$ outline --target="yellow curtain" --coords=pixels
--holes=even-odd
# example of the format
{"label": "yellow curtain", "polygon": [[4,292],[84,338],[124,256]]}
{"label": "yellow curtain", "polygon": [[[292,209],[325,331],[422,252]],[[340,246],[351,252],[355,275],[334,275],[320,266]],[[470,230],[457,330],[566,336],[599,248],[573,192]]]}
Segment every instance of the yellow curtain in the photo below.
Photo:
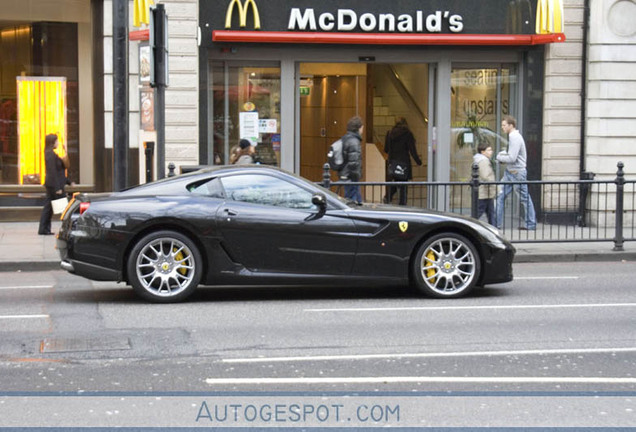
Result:
{"label": "yellow curtain", "polygon": [[43,184],[45,179],[44,144],[45,136],[52,133],[57,134],[60,144],[57,151],[58,155],[63,156],[66,139],[66,78],[17,77],[18,109],[19,157],[19,184],[38,183]]}

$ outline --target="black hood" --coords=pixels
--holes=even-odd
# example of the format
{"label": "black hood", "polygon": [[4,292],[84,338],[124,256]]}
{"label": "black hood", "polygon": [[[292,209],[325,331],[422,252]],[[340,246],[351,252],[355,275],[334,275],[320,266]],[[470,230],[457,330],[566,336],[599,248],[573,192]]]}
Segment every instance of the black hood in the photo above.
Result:
{"label": "black hood", "polygon": [[410,130],[406,127],[400,126],[396,126],[398,127],[394,127],[390,132],[390,136],[392,140],[398,140],[409,133],[410,133]]}

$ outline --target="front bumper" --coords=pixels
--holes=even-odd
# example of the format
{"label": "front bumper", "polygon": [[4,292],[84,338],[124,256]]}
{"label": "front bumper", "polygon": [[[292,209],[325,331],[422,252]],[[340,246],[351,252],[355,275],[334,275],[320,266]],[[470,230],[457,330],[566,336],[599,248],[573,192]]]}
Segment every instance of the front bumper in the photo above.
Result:
{"label": "front bumper", "polygon": [[513,245],[507,244],[503,249],[493,249],[491,255],[487,261],[485,267],[485,273],[482,282],[483,285],[508,282],[513,280],[513,270],[512,266],[516,250]]}

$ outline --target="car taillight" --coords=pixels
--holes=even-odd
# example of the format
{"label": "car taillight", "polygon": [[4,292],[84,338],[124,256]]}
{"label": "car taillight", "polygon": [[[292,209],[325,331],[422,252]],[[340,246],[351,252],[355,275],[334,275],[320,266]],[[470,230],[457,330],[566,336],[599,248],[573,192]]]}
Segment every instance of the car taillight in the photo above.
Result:
{"label": "car taillight", "polygon": [[80,208],[80,215],[81,215],[89,208],[90,204],[89,202],[81,202],[80,205],[79,210]]}

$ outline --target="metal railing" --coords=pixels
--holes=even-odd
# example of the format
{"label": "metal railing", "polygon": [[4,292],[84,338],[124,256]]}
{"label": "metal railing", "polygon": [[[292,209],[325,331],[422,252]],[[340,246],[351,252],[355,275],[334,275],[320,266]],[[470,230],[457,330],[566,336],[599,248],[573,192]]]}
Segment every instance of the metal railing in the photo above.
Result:
{"label": "metal railing", "polygon": [[[360,185],[364,203],[398,203],[401,188],[405,189],[407,196],[407,205],[420,208],[455,213],[475,217],[477,213],[479,186],[492,185],[500,192],[503,185],[512,185],[515,192],[518,185],[526,184],[535,208],[537,224],[536,230],[520,230],[521,208],[517,193],[510,193],[505,201],[504,214],[501,230],[507,238],[516,243],[561,242],[614,242],[614,250],[623,250],[624,241],[636,241],[636,180],[625,180],[623,163],[619,161],[616,178],[611,180],[543,181],[509,182],[480,182],[477,170],[473,167],[472,180],[467,182],[331,182],[327,164],[321,185],[343,196],[345,185]],[[392,187],[397,191],[392,199],[388,199]]]}

